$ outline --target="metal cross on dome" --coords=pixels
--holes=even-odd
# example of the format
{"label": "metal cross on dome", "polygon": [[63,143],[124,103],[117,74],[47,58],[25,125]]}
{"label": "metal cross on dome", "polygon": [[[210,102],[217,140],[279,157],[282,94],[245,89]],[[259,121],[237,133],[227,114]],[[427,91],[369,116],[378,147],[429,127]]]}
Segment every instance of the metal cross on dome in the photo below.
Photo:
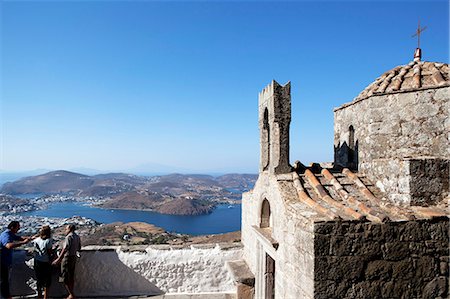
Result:
{"label": "metal cross on dome", "polygon": [[418,39],[418,47],[416,48],[420,48],[420,36],[423,31],[428,27],[426,26],[421,28],[420,25],[420,18],[418,22],[418,27],[415,34],[413,35],[412,36],[412,37],[416,37],[417,35]]}

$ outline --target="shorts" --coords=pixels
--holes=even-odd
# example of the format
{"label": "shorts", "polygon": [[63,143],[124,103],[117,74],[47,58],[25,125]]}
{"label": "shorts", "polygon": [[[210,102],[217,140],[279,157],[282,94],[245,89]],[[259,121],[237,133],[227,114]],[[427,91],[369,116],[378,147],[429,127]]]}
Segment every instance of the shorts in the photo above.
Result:
{"label": "shorts", "polygon": [[59,278],[59,282],[67,283],[69,282],[73,282],[74,280],[74,276],[76,261],[77,257],[75,256],[65,256],[62,261],[61,266],[61,274]]}

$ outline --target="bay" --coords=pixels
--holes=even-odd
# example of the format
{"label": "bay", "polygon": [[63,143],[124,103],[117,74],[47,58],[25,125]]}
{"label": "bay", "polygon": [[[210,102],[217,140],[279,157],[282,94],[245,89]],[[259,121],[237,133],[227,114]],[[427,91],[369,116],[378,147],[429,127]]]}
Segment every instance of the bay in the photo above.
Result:
{"label": "bay", "polygon": [[55,217],[64,218],[75,216],[81,216],[89,218],[102,223],[125,222],[146,222],[162,228],[167,231],[177,233],[194,235],[215,234],[225,233],[240,230],[241,226],[241,205],[219,205],[214,209],[212,213],[204,215],[187,216],[183,215],[171,215],[161,214],[149,211],[131,210],[116,210],[104,209],[88,206],[78,202],[64,202],[50,205],[47,209],[21,213],[20,215],[25,216]]}

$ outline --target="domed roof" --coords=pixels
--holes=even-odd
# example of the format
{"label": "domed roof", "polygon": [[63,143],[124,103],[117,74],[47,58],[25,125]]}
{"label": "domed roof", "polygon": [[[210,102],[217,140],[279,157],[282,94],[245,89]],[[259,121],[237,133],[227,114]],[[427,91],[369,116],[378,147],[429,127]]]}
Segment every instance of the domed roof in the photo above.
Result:
{"label": "domed roof", "polygon": [[398,66],[386,72],[378,78],[361,92],[352,102],[363,100],[372,96],[419,90],[441,87],[450,85],[449,74],[449,68],[448,64],[415,60],[406,65]]}

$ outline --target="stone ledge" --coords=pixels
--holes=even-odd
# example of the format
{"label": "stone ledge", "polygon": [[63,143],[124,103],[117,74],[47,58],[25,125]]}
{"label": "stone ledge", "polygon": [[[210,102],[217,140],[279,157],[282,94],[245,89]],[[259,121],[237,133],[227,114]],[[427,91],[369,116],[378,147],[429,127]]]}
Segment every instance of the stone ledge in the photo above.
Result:
{"label": "stone ledge", "polygon": [[115,251],[121,247],[119,246],[111,246],[90,245],[86,246],[83,246],[81,249],[81,251]]}
{"label": "stone ledge", "polygon": [[[146,246],[146,249],[167,250],[184,250],[189,249],[187,250],[194,249],[213,249],[217,247],[218,247],[222,250],[228,250],[233,249],[242,248],[243,246],[241,242],[237,242],[235,243],[215,243],[197,244],[175,245],[150,245]],[[128,246],[128,251],[133,251],[133,247],[131,245],[129,248]]]}
{"label": "stone ledge", "polygon": [[123,245],[110,246],[98,245],[90,245],[82,247],[81,251],[114,251],[119,250],[123,252],[145,252],[149,249],[158,250],[175,250],[198,249],[213,249],[218,247],[222,250],[226,250],[239,249],[243,247],[242,242],[236,242],[234,243],[215,243],[197,244],[175,245],[133,245],[129,246]]}
{"label": "stone ledge", "polygon": [[280,174],[276,175],[277,182],[278,181],[291,181],[293,180],[292,175],[291,173],[286,173],[284,174]]}
{"label": "stone ledge", "polygon": [[226,263],[227,267],[231,274],[235,282],[244,284],[253,287],[255,283],[255,278],[253,274],[244,260],[239,260],[235,261],[229,261]]}
{"label": "stone ledge", "polygon": [[267,229],[260,228],[257,226],[252,226],[253,230],[254,230],[261,241],[266,244],[271,246],[272,247],[276,250],[277,250],[279,246],[279,242],[272,238],[271,234],[271,230],[266,228]]}

